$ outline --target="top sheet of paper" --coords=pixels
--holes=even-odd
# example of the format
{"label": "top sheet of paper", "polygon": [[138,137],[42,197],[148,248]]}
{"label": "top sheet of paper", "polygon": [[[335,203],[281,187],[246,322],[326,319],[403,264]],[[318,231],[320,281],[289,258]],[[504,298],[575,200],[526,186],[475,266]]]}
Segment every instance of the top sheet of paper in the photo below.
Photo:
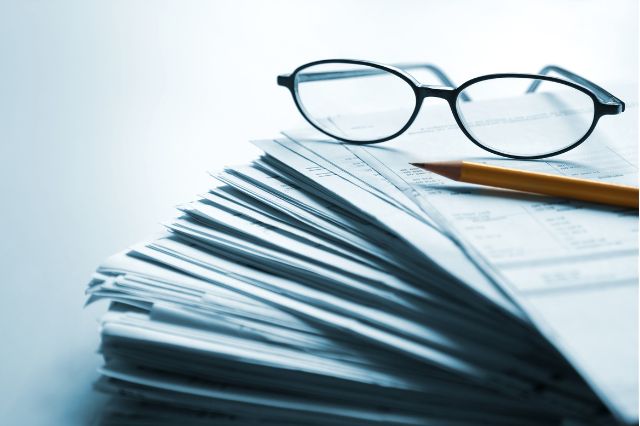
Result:
{"label": "top sheet of paper", "polygon": [[[414,162],[461,159],[503,166],[627,184],[637,185],[638,134],[636,90],[630,88],[617,94],[627,94],[627,111],[621,115],[603,117],[593,135],[579,147],[563,155],[546,160],[528,161],[507,160],[487,153],[476,146],[459,130],[447,105],[425,105],[414,125],[402,136],[386,143],[369,146],[358,146],[319,141],[329,139],[314,133],[287,133],[310,150],[322,142],[324,156],[335,162],[344,157],[345,149],[356,155],[416,202],[451,238],[457,241],[468,251],[469,257],[518,301],[541,330],[577,368],[618,417],[627,422],[638,422],[638,332],[637,328],[638,250],[638,216],[634,211],[506,191],[451,181],[409,165]],[[349,117],[330,117],[338,131],[351,125]],[[493,116],[509,116],[509,111],[498,103],[492,101]],[[530,120],[548,120],[547,125],[560,125],[551,118],[537,115]]]}

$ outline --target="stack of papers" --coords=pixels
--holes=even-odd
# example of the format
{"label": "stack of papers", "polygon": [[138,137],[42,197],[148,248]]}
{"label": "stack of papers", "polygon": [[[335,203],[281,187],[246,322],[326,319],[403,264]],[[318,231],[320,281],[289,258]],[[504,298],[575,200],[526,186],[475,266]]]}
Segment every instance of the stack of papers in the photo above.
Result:
{"label": "stack of papers", "polygon": [[[627,102],[627,113],[602,123],[590,140],[574,151],[546,161],[512,161],[489,156],[464,138],[445,107],[429,106],[407,135],[378,146],[343,145],[309,130],[286,132],[283,137],[254,142],[265,154],[251,164],[213,173],[211,191],[180,207],[180,216],[166,224],[167,234],[107,259],[97,270],[88,288],[89,301],[110,300],[109,310],[101,319],[103,366],[97,388],[115,395],[102,418],[102,424],[365,425],[532,425],[633,424],[638,422],[637,290],[638,286],[637,212],[455,183],[411,166],[409,162],[462,158],[491,163],[636,185],[637,177],[637,102]],[[349,117],[331,117],[337,132],[349,125]]]}

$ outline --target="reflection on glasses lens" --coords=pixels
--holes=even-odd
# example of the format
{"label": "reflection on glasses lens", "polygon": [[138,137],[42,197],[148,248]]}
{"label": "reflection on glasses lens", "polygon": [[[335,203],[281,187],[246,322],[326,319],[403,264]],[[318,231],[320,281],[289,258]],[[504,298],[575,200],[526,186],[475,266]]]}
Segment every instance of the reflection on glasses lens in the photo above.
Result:
{"label": "reflection on glasses lens", "polygon": [[327,63],[309,66],[298,72],[295,77],[296,98],[307,119],[328,134],[344,139],[356,142],[368,142],[390,137],[399,132],[409,121],[416,107],[416,97],[413,89],[406,81],[394,74],[371,66],[339,63]]}
{"label": "reflection on glasses lens", "polygon": [[518,156],[534,156],[551,154],[569,147],[577,142],[586,135],[594,122],[595,106],[593,99],[585,93],[568,85],[546,80],[526,78],[505,77],[479,81],[465,88],[462,92],[470,96],[471,102],[462,101],[459,94],[456,106],[458,114],[467,132],[478,142],[486,147],[503,154]]}

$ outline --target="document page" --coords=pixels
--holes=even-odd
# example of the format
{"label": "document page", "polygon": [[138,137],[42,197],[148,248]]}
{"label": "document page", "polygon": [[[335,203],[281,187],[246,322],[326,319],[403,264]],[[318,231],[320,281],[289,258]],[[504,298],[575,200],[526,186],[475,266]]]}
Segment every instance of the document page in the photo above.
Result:
{"label": "document page", "polygon": [[[549,159],[530,161],[509,160],[491,154],[474,145],[459,129],[448,106],[443,103],[426,103],[414,125],[403,136],[382,144],[363,146],[340,144],[306,134],[287,133],[299,143],[311,149],[314,144],[324,143],[323,155],[333,162],[345,157],[344,150],[351,152],[391,182],[419,205],[423,212],[436,222],[441,230],[465,249],[469,257],[520,304],[542,332],[568,359],[619,418],[627,422],[638,422],[638,332],[637,328],[638,252],[638,211],[521,193],[455,182],[412,166],[412,162],[462,160],[637,186],[638,133],[636,89],[632,88],[620,93],[626,94],[627,110],[620,115],[603,117],[590,138],[572,151]],[[492,114],[481,125],[489,126],[503,119],[529,121],[530,142],[536,144],[534,121],[546,126],[562,126],[555,116],[539,114],[512,116],[510,110],[494,100],[489,106]],[[350,117],[330,117],[336,129],[348,129]],[[535,104],[537,95],[528,95]],[[482,108],[482,102],[472,106]]]}

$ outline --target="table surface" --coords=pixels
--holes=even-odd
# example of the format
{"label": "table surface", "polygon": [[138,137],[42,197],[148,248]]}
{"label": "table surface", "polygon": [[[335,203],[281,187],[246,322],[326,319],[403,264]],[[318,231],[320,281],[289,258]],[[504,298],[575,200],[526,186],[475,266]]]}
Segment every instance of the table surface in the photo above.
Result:
{"label": "table surface", "polygon": [[638,7],[636,1],[366,1],[325,0],[321,2],[281,1],[43,1],[0,2],[0,191],[2,195],[0,257],[3,278],[0,289],[0,423],[25,425],[86,424],[99,415],[106,398],[92,390],[98,364],[98,318],[105,305],[84,308],[84,287],[100,260],[162,230],[160,223],[176,214],[173,205],[190,200],[212,184],[206,171],[252,160],[258,153],[247,140],[273,136],[280,130],[301,123],[288,93],[275,85],[275,76],[311,60],[335,57],[370,59],[385,62],[423,61],[441,65],[457,83],[491,72],[536,72],[546,64],[560,64],[598,82],[637,80],[638,72]]}

